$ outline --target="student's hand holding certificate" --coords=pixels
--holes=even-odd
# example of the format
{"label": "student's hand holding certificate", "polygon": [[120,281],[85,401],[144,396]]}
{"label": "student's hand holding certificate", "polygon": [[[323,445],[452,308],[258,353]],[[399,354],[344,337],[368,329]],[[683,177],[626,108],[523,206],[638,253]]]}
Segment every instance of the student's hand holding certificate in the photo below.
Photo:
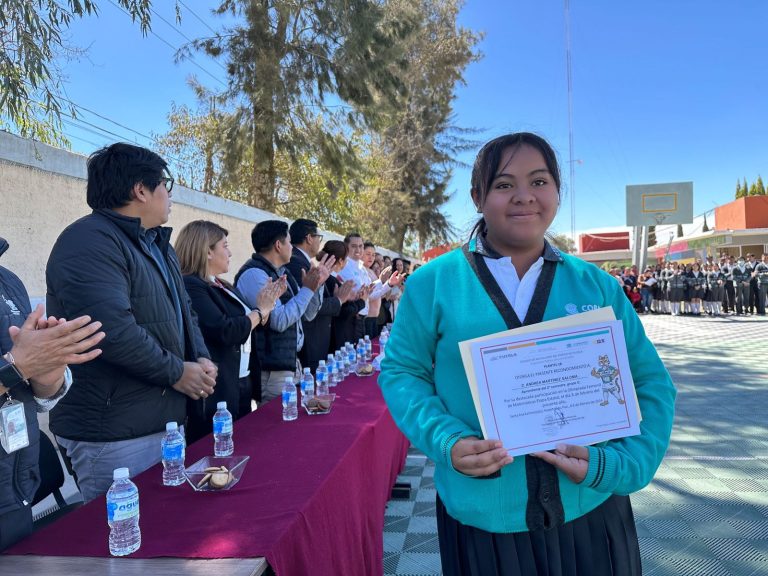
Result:
{"label": "student's hand holding certificate", "polygon": [[589,462],[589,453],[586,447],[567,444],[562,444],[557,446],[554,452],[535,452],[530,455],[545,461],[554,466],[564,473],[570,480],[577,484],[583,481],[587,473]]}
{"label": "student's hand holding certificate", "polygon": [[496,440],[481,440],[476,437],[467,437],[457,441],[451,449],[451,459],[454,469],[466,475],[478,477],[491,475],[514,460],[508,453],[501,442]]}

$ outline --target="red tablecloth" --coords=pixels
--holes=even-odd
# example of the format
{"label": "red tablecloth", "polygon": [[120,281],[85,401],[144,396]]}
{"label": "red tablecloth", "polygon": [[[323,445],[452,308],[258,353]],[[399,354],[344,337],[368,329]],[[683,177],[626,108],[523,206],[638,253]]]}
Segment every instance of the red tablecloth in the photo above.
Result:
{"label": "red tablecloth", "polygon": [[[351,377],[335,388],[338,397],[329,415],[309,416],[300,408],[298,421],[282,422],[280,400],[270,402],[235,424],[235,454],[252,456],[239,483],[228,492],[196,492],[187,484],[177,487],[162,487],[160,464],[134,479],[140,490],[142,546],[132,557],[230,558],[264,556],[277,575],[374,575],[383,573],[383,517],[390,490],[404,463],[408,442],[393,423],[374,378]],[[66,556],[109,556],[105,497],[100,497],[18,544],[6,553]],[[214,450],[211,435],[188,447],[186,461],[189,465]]]}

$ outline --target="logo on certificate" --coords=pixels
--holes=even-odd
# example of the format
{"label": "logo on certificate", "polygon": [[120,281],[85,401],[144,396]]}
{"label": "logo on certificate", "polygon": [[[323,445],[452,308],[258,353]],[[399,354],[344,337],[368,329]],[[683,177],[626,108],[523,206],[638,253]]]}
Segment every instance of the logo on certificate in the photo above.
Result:
{"label": "logo on certificate", "polygon": [[613,396],[619,404],[624,405],[625,401],[622,395],[618,369],[611,365],[608,355],[600,355],[598,359],[599,366],[592,369],[591,374],[592,376],[601,380],[603,400],[599,406],[607,406],[609,403],[609,394]]}

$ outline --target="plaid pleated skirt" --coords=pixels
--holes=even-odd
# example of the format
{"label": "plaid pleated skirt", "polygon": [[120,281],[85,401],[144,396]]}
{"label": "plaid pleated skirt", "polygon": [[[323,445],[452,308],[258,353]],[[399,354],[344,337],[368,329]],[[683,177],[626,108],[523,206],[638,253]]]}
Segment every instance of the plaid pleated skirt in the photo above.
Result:
{"label": "plaid pleated skirt", "polygon": [[642,572],[639,547],[633,514],[629,497],[614,495],[590,513],[553,529],[514,533],[492,533],[462,524],[450,516],[438,495],[436,512],[443,576],[641,576]]}

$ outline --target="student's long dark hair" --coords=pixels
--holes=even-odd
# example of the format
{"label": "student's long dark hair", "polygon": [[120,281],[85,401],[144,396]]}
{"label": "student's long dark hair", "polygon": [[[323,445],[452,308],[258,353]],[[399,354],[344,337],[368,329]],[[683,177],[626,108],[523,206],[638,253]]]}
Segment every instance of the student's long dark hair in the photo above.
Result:
{"label": "student's long dark hair", "polygon": [[[561,188],[561,181],[559,165],[554,150],[545,139],[535,134],[527,132],[519,132],[498,137],[486,143],[479,152],[474,163],[471,178],[471,190],[472,198],[479,211],[484,204],[492,183],[500,169],[500,163],[504,152],[508,147],[516,150],[523,145],[528,145],[538,150],[542,155],[559,193]],[[483,233],[487,230],[485,221],[482,216],[474,226],[470,234],[470,238]]]}

